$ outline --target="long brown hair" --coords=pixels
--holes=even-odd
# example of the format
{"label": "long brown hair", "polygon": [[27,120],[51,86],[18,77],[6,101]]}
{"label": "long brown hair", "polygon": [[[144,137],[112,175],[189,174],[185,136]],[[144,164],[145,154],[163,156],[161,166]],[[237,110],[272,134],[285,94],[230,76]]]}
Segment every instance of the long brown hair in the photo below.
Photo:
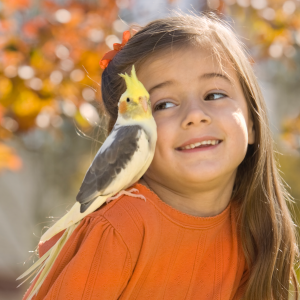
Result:
{"label": "long brown hair", "polygon": [[245,158],[238,168],[236,179],[231,198],[239,203],[240,208],[239,219],[239,232],[244,252],[249,269],[249,277],[244,299],[251,300],[288,300],[290,279],[293,283],[297,300],[299,294],[294,265],[299,256],[296,238],[295,226],[291,218],[286,202],[291,201],[291,197],[285,189],[277,168],[273,147],[273,142],[268,123],[265,103],[250,63],[248,54],[229,25],[215,16],[209,14],[198,16],[178,13],[174,16],[153,21],[143,27],[132,37],[125,46],[113,59],[103,73],[101,86],[103,102],[110,118],[109,123],[109,132],[112,128],[117,118],[117,104],[121,94],[126,90],[122,78],[117,74],[131,71],[130,70],[133,63],[138,71],[146,60],[165,51],[169,51],[190,45],[197,45],[201,47],[209,47],[219,60],[226,59],[235,69],[248,104],[248,108],[253,118],[256,138],[255,143],[249,146]]}

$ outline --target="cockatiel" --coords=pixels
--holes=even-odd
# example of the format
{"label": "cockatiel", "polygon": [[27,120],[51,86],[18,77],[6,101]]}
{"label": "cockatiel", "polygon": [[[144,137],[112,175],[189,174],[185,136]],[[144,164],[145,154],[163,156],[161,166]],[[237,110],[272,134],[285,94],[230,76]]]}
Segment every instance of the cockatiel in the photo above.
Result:
{"label": "cockatiel", "polygon": [[156,124],[152,115],[151,107],[148,93],[144,86],[137,78],[134,66],[132,66],[131,77],[127,74],[120,74],[125,80],[127,88],[125,92],[121,95],[118,105],[118,117],[113,129],[97,153],[86,174],[76,198],[76,202],[67,214],[59,220],[42,235],[41,241],[46,241],[63,230],[66,229],[63,235],[51,249],[46,253],[32,266],[16,280],[21,279],[33,272],[24,282],[36,273],[40,275],[27,300],[30,300],[38,291],[63,246],[79,223],[84,217],[99,208],[104,202],[108,202],[118,197],[122,194],[128,194],[134,197],[139,197],[145,199],[143,195],[133,194],[133,192],[139,192],[135,188],[128,191],[124,190],[129,187],[140,179],[148,168],[153,158],[156,144],[157,136]]}

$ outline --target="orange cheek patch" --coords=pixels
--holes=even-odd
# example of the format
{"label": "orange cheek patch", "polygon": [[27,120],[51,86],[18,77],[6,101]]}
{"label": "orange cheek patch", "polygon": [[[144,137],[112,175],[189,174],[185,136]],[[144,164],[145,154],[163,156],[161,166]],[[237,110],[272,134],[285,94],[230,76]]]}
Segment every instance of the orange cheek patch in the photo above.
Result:
{"label": "orange cheek patch", "polygon": [[127,106],[125,102],[121,102],[119,106],[119,112],[122,114],[126,112],[127,110]]}

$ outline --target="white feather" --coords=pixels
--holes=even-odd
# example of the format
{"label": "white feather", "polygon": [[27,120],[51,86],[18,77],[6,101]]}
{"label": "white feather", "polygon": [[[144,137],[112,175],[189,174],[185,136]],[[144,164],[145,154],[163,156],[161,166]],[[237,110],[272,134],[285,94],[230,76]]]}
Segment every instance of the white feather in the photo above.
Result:
{"label": "white feather", "polygon": [[[75,203],[68,213],[59,220],[43,234],[40,241],[46,241],[58,233],[65,229],[67,229],[62,236],[53,247],[30,268],[17,279],[20,279],[26,276],[30,273],[39,268],[37,274],[41,274],[34,286],[27,300],[31,299],[38,291],[60,252],[63,246],[83,218],[97,209],[110,197],[129,187],[138,180],[145,172],[149,166],[153,158],[157,136],[156,128],[156,124],[153,117],[138,120],[130,119],[124,119],[119,113],[115,128],[120,126],[137,125],[141,126],[144,129],[139,131],[138,149],[134,154],[124,170],[122,170],[105,190],[95,200],[87,209],[84,213],[80,213],[80,208],[81,204],[78,202]],[[97,155],[110,147],[116,136],[116,131],[113,131],[100,148]]]}

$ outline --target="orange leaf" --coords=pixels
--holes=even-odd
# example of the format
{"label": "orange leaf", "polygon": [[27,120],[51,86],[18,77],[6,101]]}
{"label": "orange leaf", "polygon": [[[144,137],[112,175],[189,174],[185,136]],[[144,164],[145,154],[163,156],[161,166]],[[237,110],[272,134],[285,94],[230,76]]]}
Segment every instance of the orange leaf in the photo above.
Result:
{"label": "orange leaf", "polygon": [[20,170],[22,166],[22,162],[19,156],[17,156],[12,148],[2,143],[0,143],[0,171],[7,169],[14,171],[16,171]]}
{"label": "orange leaf", "polygon": [[3,118],[5,110],[5,109],[1,104],[0,107],[0,125]]}
{"label": "orange leaf", "polygon": [[36,94],[28,90],[23,90],[22,92],[21,90],[19,97],[15,102],[13,105],[13,109],[16,115],[20,116],[24,116],[37,115],[41,108],[41,104],[40,100]]}
{"label": "orange leaf", "polygon": [[13,11],[16,10],[21,9],[25,9],[29,7],[30,1],[28,0],[3,0],[5,7]]}

